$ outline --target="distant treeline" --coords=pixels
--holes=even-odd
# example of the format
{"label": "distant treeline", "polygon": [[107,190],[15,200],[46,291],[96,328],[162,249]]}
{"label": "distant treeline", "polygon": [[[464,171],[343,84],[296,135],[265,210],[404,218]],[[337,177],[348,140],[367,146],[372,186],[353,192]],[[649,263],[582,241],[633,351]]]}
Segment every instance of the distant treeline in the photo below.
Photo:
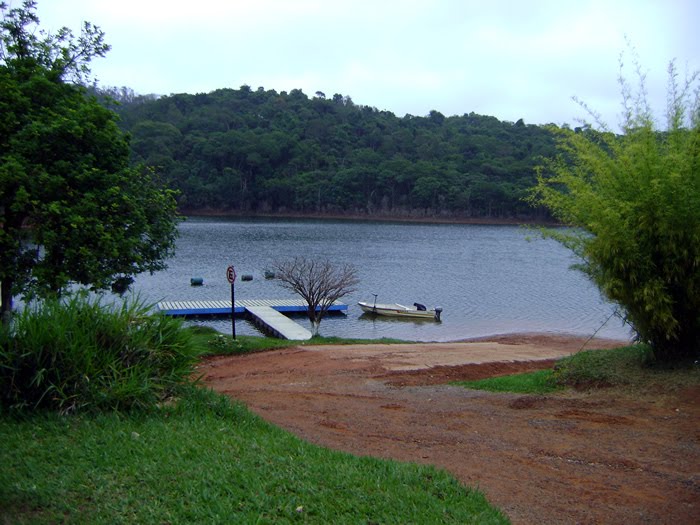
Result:
{"label": "distant treeline", "polygon": [[554,155],[554,137],[547,127],[500,121],[494,117],[473,114],[447,117],[435,110],[425,117],[406,115],[402,119],[390,112],[356,104],[348,97],[337,94],[329,98],[319,91],[311,98],[298,89],[286,93],[245,86],[238,89],[222,89],[206,94],[179,94],[161,97],[136,95],[128,88],[114,88],[100,91],[120,103],[113,108],[121,115],[123,129],[131,133],[133,160],[154,166],[174,189],[180,190],[179,204],[182,210],[251,213],[272,213],[501,219],[528,220],[546,218],[543,211],[531,208],[521,199],[535,183],[534,167],[540,157]]}

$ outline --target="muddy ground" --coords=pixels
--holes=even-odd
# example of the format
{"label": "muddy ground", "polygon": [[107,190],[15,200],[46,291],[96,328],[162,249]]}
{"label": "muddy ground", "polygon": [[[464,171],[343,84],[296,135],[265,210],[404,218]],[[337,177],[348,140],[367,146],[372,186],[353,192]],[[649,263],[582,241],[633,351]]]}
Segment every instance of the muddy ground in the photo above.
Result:
{"label": "muddy ground", "polygon": [[[487,393],[446,385],[449,381],[487,377],[552,366],[553,360],[579,350],[586,341],[573,337],[534,335],[513,335],[472,342],[397,345],[325,346],[298,347],[243,356],[210,358],[199,367],[208,385],[242,402],[265,419],[313,443],[355,454],[432,464],[449,471],[466,485],[477,487],[516,524],[575,523],[667,523],[676,525],[700,523],[700,389],[692,388],[669,394],[661,392],[631,393],[615,389],[560,393],[543,396]],[[619,345],[616,341],[596,340],[587,343],[588,349]]]}

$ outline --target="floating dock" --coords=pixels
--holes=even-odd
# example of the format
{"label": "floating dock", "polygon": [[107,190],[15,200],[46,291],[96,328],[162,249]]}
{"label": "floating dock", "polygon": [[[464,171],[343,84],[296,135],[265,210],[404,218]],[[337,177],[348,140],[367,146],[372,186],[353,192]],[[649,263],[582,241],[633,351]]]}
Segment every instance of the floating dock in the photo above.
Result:
{"label": "floating dock", "polygon": [[[202,301],[164,301],[157,303],[157,309],[166,315],[177,316],[218,316],[231,314],[231,300],[204,300]],[[250,307],[266,306],[282,313],[306,313],[307,305],[302,299],[260,299],[258,300],[245,300],[235,301],[235,313],[245,313],[246,309]],[[329,312],[347,312],[348,305],[336,301],[329,309]]]}
{"label": "floating dock", "polygon": [[[307,305],[302,299],[262,299],[260,300],[247,300],[235,301],[235,313],[245,315],[257,326],[279,338],[294,340],[307,340],[312,337],[312,333],[282,314],[284,313],[306,313]],[[223,316],[231,314],[231,302],[223,300],[207,300],[203,301],[165,301],[157,303],[157,309],[166,315],[175,316]],[[336,302],[327,311],[345,313],[349,307],[345,304]]]}

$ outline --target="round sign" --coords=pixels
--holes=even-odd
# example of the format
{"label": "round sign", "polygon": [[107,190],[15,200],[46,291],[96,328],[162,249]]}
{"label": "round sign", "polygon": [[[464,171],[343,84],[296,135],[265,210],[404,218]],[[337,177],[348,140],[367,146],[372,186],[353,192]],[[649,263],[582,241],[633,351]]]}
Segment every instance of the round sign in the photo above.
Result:
{"label": "round sign", "polygon": [[226,274],[229,283],[233,284],[236,278],[236,274],[235,270],[233,266],[229,266],[227,269]]}

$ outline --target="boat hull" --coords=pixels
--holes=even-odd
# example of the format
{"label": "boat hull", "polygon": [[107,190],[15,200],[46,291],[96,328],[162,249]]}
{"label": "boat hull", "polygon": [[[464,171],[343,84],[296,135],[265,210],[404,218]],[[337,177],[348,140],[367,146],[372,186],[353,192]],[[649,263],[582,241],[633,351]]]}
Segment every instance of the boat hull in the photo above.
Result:
{"label": "boat hull", "polygon": [[398,304],[371,304],[363,302],[358,302],[358,304],[362,310],[366,313],[392,317],[422,319],[428,319],[439,320],[439,314],[434,309],[428,310],[420,310]]}

